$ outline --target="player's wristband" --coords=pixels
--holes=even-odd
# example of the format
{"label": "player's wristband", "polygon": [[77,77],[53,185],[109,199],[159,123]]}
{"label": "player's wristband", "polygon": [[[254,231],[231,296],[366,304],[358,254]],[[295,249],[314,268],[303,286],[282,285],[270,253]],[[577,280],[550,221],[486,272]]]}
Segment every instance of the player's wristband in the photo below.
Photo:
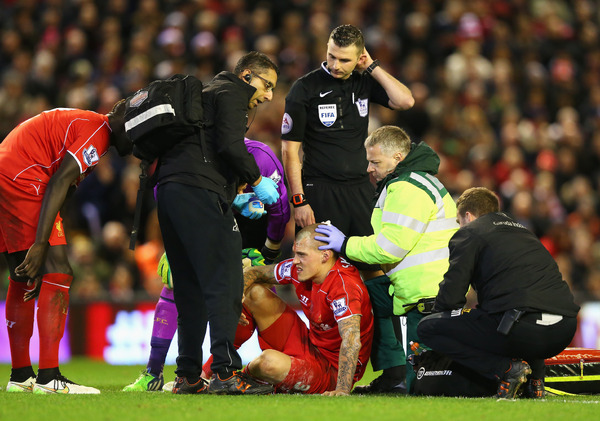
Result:
{"label": "player's wristband", "polygon": [[370,74],[371,74],[376,67],[380,66],[380,61],[377,59],[373,61],[372,64],[367,67],[366,72]]}
{"label": "player's wristband", "polygon": [[294,208],[295,208],[303,206],[308,205],[308,203],[305,198],[304,194],[296,194],[291,197],[291,203]]}

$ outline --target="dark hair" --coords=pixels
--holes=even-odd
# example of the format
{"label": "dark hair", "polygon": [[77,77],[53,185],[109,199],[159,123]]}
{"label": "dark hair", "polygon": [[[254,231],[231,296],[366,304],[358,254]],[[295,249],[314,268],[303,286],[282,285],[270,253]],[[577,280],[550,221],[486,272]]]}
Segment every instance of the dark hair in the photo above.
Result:
{"label": "dark hair", "polygon": [[278,76],[279,74],[279,68],[266,54],[254,51],[253,51],[246,54],[239,59],[234,69],[234,73],[239,76],[244,70],[249,69],[254,72],[258,74],[263,74],[271,69],[275,71]]}
{"label": "dark hair", "polygon": [[356,46],[360,53],[362,53],[365,46],[364,38],[361,30],[353,25],[346,24],[337,27],[330,33],[330,38],[337,46],[342,47],[347,47],[352,45]]}
{"label": "dark hair", "polygon": [[124,156],[130,154],[133,148],[133,144],[125,132],[124,125],[124,117],[126,109],[126,99],[122,99],[115,104],[108,116],[109,125],[111,129],[110,142],[117,150],[120,156]]}
{"label": "dark hair", "polygon": [[466,190],[457,200],[457,211],[459,215],[464,216],[468,212],[472,214],[476,217],[479,217],[489,213],[498,212],[499,210],[499,200],[495,193],[484,187],[474,187]]}
{"label": "dark hair", "polygon": [[119,117],[124,117],[126,108],[126,99],[122,99],[115,103],[112,109],[109,114],[112,115]]}

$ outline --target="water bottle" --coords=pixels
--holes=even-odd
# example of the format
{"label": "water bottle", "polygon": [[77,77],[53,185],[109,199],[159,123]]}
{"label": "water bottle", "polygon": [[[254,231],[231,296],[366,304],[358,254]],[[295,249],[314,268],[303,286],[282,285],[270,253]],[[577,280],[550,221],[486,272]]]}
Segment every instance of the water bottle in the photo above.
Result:
{"label": "water bottle", "polygon": [[421,347],[419,343],[417,342],[410,341],[410,347],[414,354],[417,355],[421,354],[424,350],[425,352],[425,348]]}

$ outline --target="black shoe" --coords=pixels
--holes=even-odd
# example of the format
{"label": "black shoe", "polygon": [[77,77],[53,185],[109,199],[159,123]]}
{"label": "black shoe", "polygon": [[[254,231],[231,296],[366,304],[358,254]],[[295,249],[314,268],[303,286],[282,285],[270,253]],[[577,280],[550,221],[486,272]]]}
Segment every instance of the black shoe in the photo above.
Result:
{"label": "black shoe", "polygon": [[544,380],[540,379],[529,378],[525,384],[523,388],[523,397],[531,399],[545,399],[545,391]]}
{"label": "black shoe", "polygon": [[178,394],[204,394],[208,392],[208,383],[203,378],[199,378],[197,382],[190,384],[186,377],[181,377],[177,376],[171,393]]}
{"label": "black shoe", "polygon": [[212,376],[208,389],[208,393],[213,394],[242,395],[260,395],[273,393],[273,386],[270,384],[257,381],[241,371],[234,371],[229,378],[223,379],[216,373]]}
{"label": "black shoe", "polygon": [[509,370],[506,371],[502,379],[498,388],[496,397],[503,400],[514,399],[521,385],[526,382],[528,376],[532,371],[529,365],[524,361],[512,361]]}
{"label": "black shoe", "polygon": [[381,375],[372,381],[369,385],[361,386],[357,386],[353,389],[352,394],[359,394],[363,395],[372,394],[407,394],[406,384],[405,380],[399,380]]}

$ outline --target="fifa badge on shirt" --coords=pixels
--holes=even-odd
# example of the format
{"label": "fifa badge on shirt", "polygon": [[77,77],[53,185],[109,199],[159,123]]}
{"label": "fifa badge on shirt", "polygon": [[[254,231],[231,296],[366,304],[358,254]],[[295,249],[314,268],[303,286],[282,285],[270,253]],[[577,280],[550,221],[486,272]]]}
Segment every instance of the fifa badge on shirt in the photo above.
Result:
{"label": "fifa badge on shirt", "polygon": [[355,103],[358,109],[359,115],[362,117],[366,117],[368,114],[368,99],[361,99],[359,98]]}
{"label": "fifa badge on shirt", "polygon": [[318,106],[319,119],[324,126],[328,127],[332,126],[335,122],[337,118],[337,108],[335,104],[323,104]]}

